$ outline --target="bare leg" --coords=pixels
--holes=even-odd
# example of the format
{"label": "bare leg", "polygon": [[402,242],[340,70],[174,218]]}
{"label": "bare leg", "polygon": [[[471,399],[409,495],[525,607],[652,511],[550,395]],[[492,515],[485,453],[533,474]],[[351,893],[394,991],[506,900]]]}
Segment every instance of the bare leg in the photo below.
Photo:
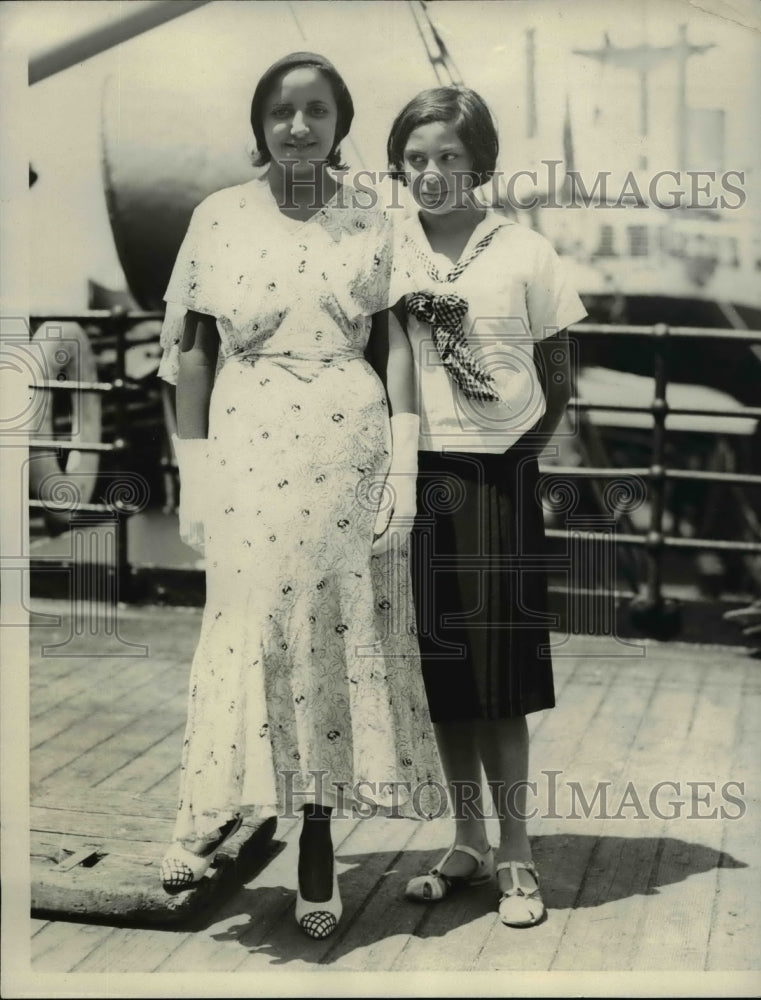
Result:
{"label": "bare leg", "polygon": [[[527,787],[529,755],[529,743],[528,728],[525,716],[504,719],[475,722],[475,730],[477,743],[499,819],[500,829],[500,844],[497,854],[497,861],[532,861],[532,854],[527,832]],[[521,885],[530,890],[537,888],[531,873],[519,871]],[[507,890],[512,884],[509,872],[501,871],[499,875],[501,890]]]}
{"label": "bare leg", "polygon": [[[489,847],[484,821],[484,809],[481,788],[481,760],[476,741],[475,724],[472,720],[459,722],[435,723],[434,728],[441,761],[449,787],[450,799],[455,816],[455,843],[467,845],[482,854]],[[455,876],[470,876],[475,868],[477,863],[471,856],[456,852],[447,862],[445,874]]]}

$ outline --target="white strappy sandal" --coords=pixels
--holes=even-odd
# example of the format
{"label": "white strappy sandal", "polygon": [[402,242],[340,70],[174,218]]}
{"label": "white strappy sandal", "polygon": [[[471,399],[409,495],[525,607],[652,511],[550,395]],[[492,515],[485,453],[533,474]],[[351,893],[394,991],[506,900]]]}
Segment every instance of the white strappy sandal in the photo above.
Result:
{"label": "white strappy sandal", "polygon": [[[441,900],[457,887],[481,885],[490,880],[495,874],[493,849],[489,847],[483,854],[468,846],[456,844],[448,850],[437,866],[424,875],[414,877],[408,881],[405,892],[406,898],[424,902],[432,902]],[[453,876],[445,874],[441,870],[449,859],[456,851],[470,855],[476,862],[476,869],[472,874],[465,876]]]}
{"label": "white strappy sandal", "polygon": [[[510,861],[497,864],[496,871],[507,870],[511,872],[512,888],[500,894],[498,911],[501,921],[509,927],[524,927],[533,926],[541,922],[547,913],[539,888],[539,876],[534,862]],[[519,884],[518,869],[527,870],[536,881],[536,889],[529,891]]]}

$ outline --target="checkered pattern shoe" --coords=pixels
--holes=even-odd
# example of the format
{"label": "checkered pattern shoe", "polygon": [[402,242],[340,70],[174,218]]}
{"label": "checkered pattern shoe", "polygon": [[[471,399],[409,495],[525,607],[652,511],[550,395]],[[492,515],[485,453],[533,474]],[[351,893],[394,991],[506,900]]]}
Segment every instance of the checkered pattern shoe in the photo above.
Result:
{"label": "checkered pattern shoe", "polygon": [[192,887],[202,878],[212,863],[219,849],[239,830],[242,823],[242,816],[236,816],[221,827],[217,838],[205,847],[203,853],[195,853],[189,850],[179,842],[175,842],[169,847],[162,860],[160,869],[162,884],[166,892],[175,892]]}
{"label": "checkered pattern shoe", "polygon": [[338,884],[335,857],[332,861],[333,874],[331,898],[327,901],[313,902],[305,900],[301,894],[300,885],[297,889],[297,894],[295,914],[296,920],[303,932],[312,938],[319,939],[325,938],[334,932],[342,915],[342,904]]}

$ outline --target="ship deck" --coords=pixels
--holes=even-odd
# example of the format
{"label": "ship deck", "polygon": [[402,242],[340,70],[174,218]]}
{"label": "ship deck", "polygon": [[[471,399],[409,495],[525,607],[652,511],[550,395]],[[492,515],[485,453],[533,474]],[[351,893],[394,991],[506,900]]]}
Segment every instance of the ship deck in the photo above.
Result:
{"label": "ship deck", "polygon": [[[265,974],[275,993],[295,975],[308,972],[404,973],[422,994],[429,989],[489,995],[479,973],[498,974],[505,995],[528,973],[678,972],[675,989],[692,973],[732,973],[753,974],[761,951],[761,849],[758,836],[761,682],[758,660],[745,648],[554,634],[557,708],[531,716],[531,773],[537,784],[537,814],[530,828],[549,918],[532,930],[512,930],[498,922],[494,885],[466,891],[430,908],[403,900],[405,880],[432,865],[449,842],[448,820],[338,819],[333,827],[345,911],[337,933],[323,942],[306,939],[293,921],[298,824],[283,817],[254,878],[233,888],[194,928],[122,926],[92,920],[31,917],[30,973],[65,975],[72,988],[90,974],[115,987],[121,974],[193,974],[196,985],[209,973],[220,986],[228,973],[246,994],[245,973]],[[120,607],[110,652],[124,654],[126,641],[146,645],[148,656],[76,655],[92,647],[91,636],[75,634],[67,603],[36,600],[32,626],[30,716],[32,800],[53,794],[74,803],[94,794],[175,798],[189,664],[200,626],[200,612],[194,608]],[[141,980],[150,992],[167,977]],[[591,799],[604,787],[607,803]]]}

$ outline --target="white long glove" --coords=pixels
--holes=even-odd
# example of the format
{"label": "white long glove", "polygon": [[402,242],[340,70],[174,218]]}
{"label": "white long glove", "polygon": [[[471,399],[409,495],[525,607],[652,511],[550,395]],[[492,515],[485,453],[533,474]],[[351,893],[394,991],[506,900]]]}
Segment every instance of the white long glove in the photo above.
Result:
{"label": "white long glove", "polygon": [[377,516],[374,532],[376,537],[373,546],[373,552],[377,554],[387,551],[397,540],[401,544],[410,534],[417,508],[416,492],[418,441],[420,420],[416,414],[400,413],[390,417],[392,437],[392,459],[385,483],[384,496]]}
{"label": "white long glove", "polygon": [[208,439],[183,438],[173,435],[172,440],[179,470],[180,484],[179,524],[181,540],[204,555],[205,532],[204,534],[203,502],[208,490],[207,468],[208,464],[207,451]]}

